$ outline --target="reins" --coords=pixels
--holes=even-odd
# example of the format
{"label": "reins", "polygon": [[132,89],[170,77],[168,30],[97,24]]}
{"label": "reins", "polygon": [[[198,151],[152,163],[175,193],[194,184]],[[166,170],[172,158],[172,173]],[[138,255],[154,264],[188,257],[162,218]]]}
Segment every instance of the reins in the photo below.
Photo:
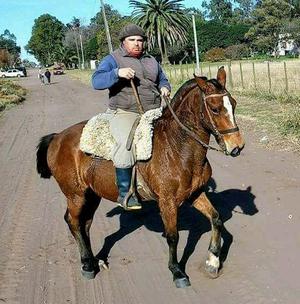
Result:
{"label": "reins", "polygon": [[212,150],[224,153],[224,152],[222,149],[216,148],[210,145],[203,142],[200,137],[196,134],[194,130],[192,130],[186,126],[181,122],[176,114],[173,109],[170,103],[170,97],[167,97],[163,96],[164,100],[166,103],[169,109],[175,120],[183,130],[185,130],[190,136],[204,147],[210,150]]}

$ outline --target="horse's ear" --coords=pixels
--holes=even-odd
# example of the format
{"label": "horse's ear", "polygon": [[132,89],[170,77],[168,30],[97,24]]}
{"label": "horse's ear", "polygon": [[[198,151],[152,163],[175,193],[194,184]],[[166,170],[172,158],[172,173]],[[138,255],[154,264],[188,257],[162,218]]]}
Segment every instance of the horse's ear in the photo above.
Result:
{"label": "horse's ear", "polygon": [[196,76],[194,73],[194,77],[198,85],[203,92],[205,92],[207,88],[208,84],[207,86],[207,77],[202,77]]}
{"label": "horse's ear", "polygon": [[225,66],[221,66],[218,70],[217,77],[218,82],[220,83],[223,88],[225,88],[226,82],[226,73],[224,67]]}

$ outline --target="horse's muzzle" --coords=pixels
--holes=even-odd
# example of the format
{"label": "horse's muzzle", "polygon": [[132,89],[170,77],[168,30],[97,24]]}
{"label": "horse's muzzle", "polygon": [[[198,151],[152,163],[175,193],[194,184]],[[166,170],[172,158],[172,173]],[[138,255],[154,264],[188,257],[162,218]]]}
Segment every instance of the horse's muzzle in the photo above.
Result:
{"label": "horse's muzzle", "polygon": [[230,156],[235,157],[239,156],[241,151],[243,150],[244,146],[244,145],[240,148],[241,147],[236,147],[230,152]]}

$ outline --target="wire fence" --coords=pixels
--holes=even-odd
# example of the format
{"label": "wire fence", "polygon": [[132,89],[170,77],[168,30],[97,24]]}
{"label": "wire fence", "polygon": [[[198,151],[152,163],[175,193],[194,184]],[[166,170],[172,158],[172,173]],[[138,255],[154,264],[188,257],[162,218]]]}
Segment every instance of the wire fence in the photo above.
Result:
{"label": "wire fence", "polygon": [[171,83],[176,84],[182,83],[189,79],[193,78],[193,74],[204,76],[210,79],[212,78],[216,78],[218,68],[223,65],[225,68],[227,75],[227,85],[228,89],[253,91],[270,93],[273,94],[291,94],[300,95],[300,59],[296,60],[282,61],[265,61],[261,62],[255,61],[242,61],[210,63],[201,63],[198,72],[195,64],[166,65],[162,66]]}

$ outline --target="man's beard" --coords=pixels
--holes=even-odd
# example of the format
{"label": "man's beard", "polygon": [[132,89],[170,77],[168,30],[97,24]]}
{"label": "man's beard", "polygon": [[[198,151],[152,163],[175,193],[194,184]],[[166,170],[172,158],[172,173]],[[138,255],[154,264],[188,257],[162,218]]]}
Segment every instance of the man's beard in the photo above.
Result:
{"label": "man's beard", "polygon": [[140,58],[143,52],[142,50],[132,49],[134,50],[128,51],[128,52],[130,56],[136,58]]}

